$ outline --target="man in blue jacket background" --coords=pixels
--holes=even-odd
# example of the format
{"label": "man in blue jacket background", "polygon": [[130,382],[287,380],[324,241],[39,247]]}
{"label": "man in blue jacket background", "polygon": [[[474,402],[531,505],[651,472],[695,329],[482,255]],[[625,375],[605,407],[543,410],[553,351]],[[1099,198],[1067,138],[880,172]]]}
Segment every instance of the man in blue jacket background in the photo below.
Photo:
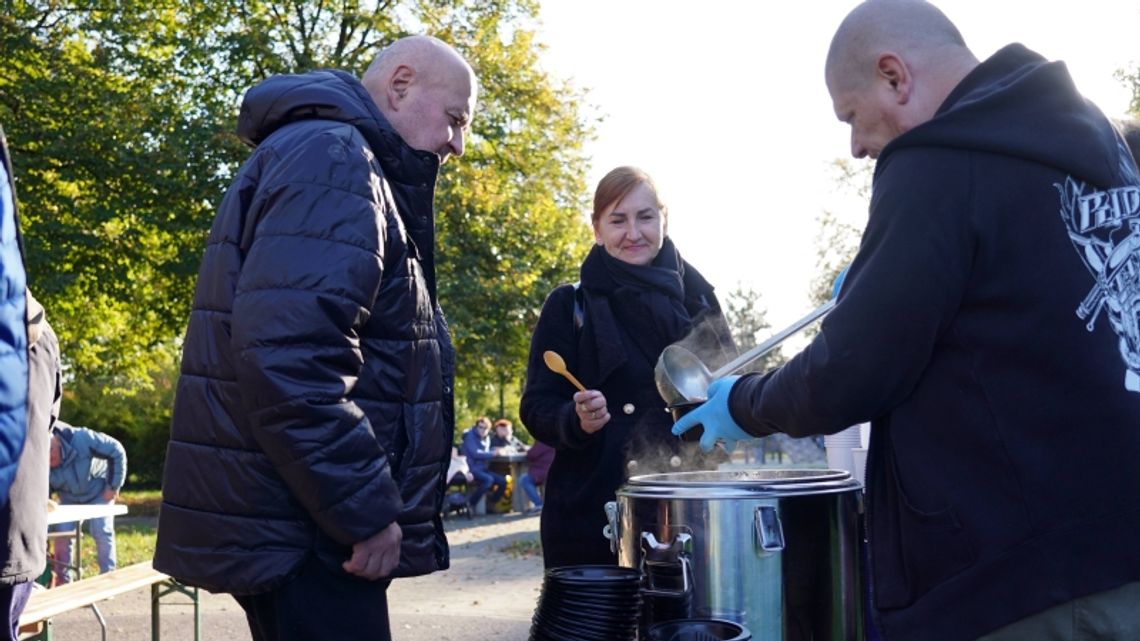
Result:
{"label": "man in blue jacket background", "polygon": [[[114,503],[126,479],[127,458],[125,450],[119,441],[107,435],[87,428],[74,427],[58,419],[50,446],[50,490],[57,493],[62,504],[87,504]],[[114,516],[89,519],[89,533],[95,541],[100,572],[108,572],[115,569],[117,564],[114,536]],[[68,568],[71,564],[74,542],[70,537],[55,539],[56,576],[59,583],[66,583],[70,581]],[[62,524],[52,529],[63,530],[73,529],[78,524]]]}

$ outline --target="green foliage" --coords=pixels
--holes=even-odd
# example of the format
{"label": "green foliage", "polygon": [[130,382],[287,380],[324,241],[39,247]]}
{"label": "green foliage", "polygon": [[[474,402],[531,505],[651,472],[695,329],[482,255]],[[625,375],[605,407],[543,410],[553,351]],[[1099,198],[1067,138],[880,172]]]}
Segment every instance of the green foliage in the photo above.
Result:
{"label": "green foliage", "polygon": [[123,444],[128,456],[128,484],[132,489],[160,487],[176,381],[178,374],[178,352],[175,346],[168,344],[150,351],[147,372],[148,384],[127,392],[113,382],[94,376],[73,379],[65,385],[61,414],[63,419],[76,426],[87,427],[113,436]]}
{"label": "green foliage", "polygon": [[[726,320],[732,332],[733,339],[741,354],[756,346],[762,338],[766,338],[772,325],[766,320],[767,309],[761,305],[762,295],[753,288],[742,283],[738,283],[736,288],[726,298],[725,313]],[[757,372],[765,372],[780,366],[786,359],[778,349],[736,371],[736,373]]]}
{"label": "green foliage", "polygon": [[815,240],[817,259],[817,272],[811,282],[811,300],[817,305],[822,304],[831,297],[834,283],[840,272],[851,263],[858,249],[862,230],[840,220],[830,211],[825,211],[817,217],[818,229]]}
{"label": "green foliage", "polygon": [[502,547],[500,551],[512,558],[523,558],[533,556],[542,556],[542,550],[541,541],[536,538],[518,538]]}
{"label": "green foliage", "polygon": [[161,490],[134,490],[124,490],[116,501],[128,507],[130,517],[158,517],[162,498]]}
{"label": "green foliage", "polygon": [[[149,561],[153,558],[157,533],[157,528],[153,520],[137,521],[120,518],[116,519],[115,534],[117,565],[121,568],[141,562]],[[83,552],[80,564],[83,578],[96,576],[99,571],[95,542],[87,532],[87,524],[85,523],[80,545]]]}
{"label": "green foliage", "polygon": [[210,109],[180,50],[184,24],[171,1],[117,3],[115,11],[102,10],[100,3],[14,2],[0,18],[0,49],[5,52],[4,70],[0,74],[0,119],[5,123],[18,176],[30,284],[49,311],[68,366],[75,376],[97,376],[127,390],[145,382],[150,350],[180,333],[188,311],[197,263],[211,216],[210,204],[225,185],[220,170],[237,159],[237,141],[229,134],[231,113]]}
{"label": "green foliage", "polygon": [[[153,559],[157,531],[156,522],[162,494],[156,490],[136,491],[124,490],[116,501],[128,506],[128,516],[116,518],[115,529],[116,549],[118,568]],[[99,571],[95,543],[87,532],[87,522],[82,535],[81,548],[84,552],[81,560],[82,576],[87,577],[95,576]]]}
{"label": "green foliage", "polygon": [[1132,92],[1132,97],[1129,110],[1134,117],[1140,118],[1140,67],[1129,70],[1120,69],[1115,73],[1115,77],[1122,82],[1125,86],[1130,88]]}
{"label": "green foliage", "polygon": [[270,74],[335,66],[360,75],[382,45],[410,33],[429,33],[453,44],[471,62],[482,84],[466,157],[445,164],[437,190],[440,298],[454,333],[458,355],[457,414],[461,426],[480,414],[515,418],[531,331],[545,295],[559,283],[572,280],[590,239],[582,214],[586,207],[584,144],[595,134],[581,112],[583,95],[541,70],[535,38],[538,4],[532,0],[346,2],[237,0],[124,0],[111,4],[88,0],[13,0],[0,15],[0,49],[6,56],[0,75],[0,112],[16,162],[30,281],[58,333],[69,380],[64,417],[123,438],[139,482],[151,482],[161,462],[176,363],[172,343],[184,330],[204,242],[216,205],[247,151],[233,133],[240,93]]}
{"label": "green foliage", "polygon": [[[811,283],[811,299],[817,305],[822,304],[831,297],[834,281],[841,271],[850,264],[858,250],[863,229],[840,220],[832,211],[824,211],[817,219],[817,231],[815,242],[817,261],[817,272]],[[842,189],[862,199],[869,199],[874,164],[867,162],[857,163],[844,159],[834,161],[837,182]]]}
{"label": "green foliage", "polygon": [[425,11],[421,17],[429,32],[451,41],[471,62],[482,84],[472,133],[464,158],[447,163],[437,193],[440,297],[452,329],[457,351],[457,425],[470,425],[480,413],[515,420],[532,330],[546,294],[560,283],[576,280],[576,270],[589,247],[590,237],[582,212],[587,210],[583,145],[594,133],[578,113],[582,97],[568,86],[549,77],[538,65],[539,46],[520,20],[508,33],[503,23],[514,16],[534,18],[535,3],[487,2],[458,11]]}

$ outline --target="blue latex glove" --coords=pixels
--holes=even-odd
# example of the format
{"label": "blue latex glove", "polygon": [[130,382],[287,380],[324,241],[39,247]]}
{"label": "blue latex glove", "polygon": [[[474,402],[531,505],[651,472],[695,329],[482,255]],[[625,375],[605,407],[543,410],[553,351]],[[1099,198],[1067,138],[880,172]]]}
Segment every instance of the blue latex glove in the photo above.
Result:
{"label": "blue latex glove", "polygon": [[709,398],[705,403],[680,418],[672,428],[672,433],[679,436],[700,423],[703,427],[703,433],[700,439],[700,447],[706,452],[711,451],[718,440],[722,441],[729,452],[733,451],[738,440],[755,438],[743,430],[732,418],[728,405],[730,393],[733,385],[741,376],[730,375],[719,379],[710,384],[708,391]]}
{"label": "blue latex glove", "polygon": [[832,293],[831,298],[837,298],[840,292],[850,265],[844,267],[837,276],[833,283]]}

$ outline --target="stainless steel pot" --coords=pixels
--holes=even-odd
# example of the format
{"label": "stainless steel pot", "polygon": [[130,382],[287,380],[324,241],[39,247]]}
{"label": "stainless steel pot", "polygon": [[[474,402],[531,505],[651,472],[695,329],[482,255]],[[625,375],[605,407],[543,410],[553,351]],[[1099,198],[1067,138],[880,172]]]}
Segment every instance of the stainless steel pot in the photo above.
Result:
{"label": "stainless steel pot", "polygon": [[617,491],[617,501],[606,505],[610,523],[606,529],[622,566],[647,570],[647,566],[677,563],[683,580],[673,583],[677,590],[692,591],[684,601],[691,601],[691,616],[725,619],[745,625],[759,641],[862,641],[864,637],[860,544],[857,529],[862,496],[859,484],[845,471],[772,468],[669,473],[633,477]]}

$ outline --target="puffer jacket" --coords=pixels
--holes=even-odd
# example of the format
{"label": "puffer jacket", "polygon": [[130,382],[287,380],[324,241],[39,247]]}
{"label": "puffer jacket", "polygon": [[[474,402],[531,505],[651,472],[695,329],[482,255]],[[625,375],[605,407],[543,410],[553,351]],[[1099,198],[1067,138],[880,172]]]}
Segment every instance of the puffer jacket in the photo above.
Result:
{"label": "puffer jacket", "polygon": [[241,110],[238,135],[257,149],[241,168],[220,207],[208,239],[186,336],[167,456],[155,567],[189,584],[232,594],[257,594],[280,585],[313,554],[332,572],[339,572],[354,543],[365,540],[397,520],[404,534],[396,576],[417,575],[448,568],[449,558],[440,513],[454,425],[452,403],[454,356],[435,290],[433,197],[440,157],[408,147],[381,114],[359,81],[345,72],[325,71],[272,77],[247,92]]}
{"label": "puffer jacket", "polygon": [[0,497],[6,497],[14,477],[26,434],[26,409],[28,388],[27,343],[25,320],[25,297],[26,283],[19,232],[13,174],[3,130],[0,128]]}

